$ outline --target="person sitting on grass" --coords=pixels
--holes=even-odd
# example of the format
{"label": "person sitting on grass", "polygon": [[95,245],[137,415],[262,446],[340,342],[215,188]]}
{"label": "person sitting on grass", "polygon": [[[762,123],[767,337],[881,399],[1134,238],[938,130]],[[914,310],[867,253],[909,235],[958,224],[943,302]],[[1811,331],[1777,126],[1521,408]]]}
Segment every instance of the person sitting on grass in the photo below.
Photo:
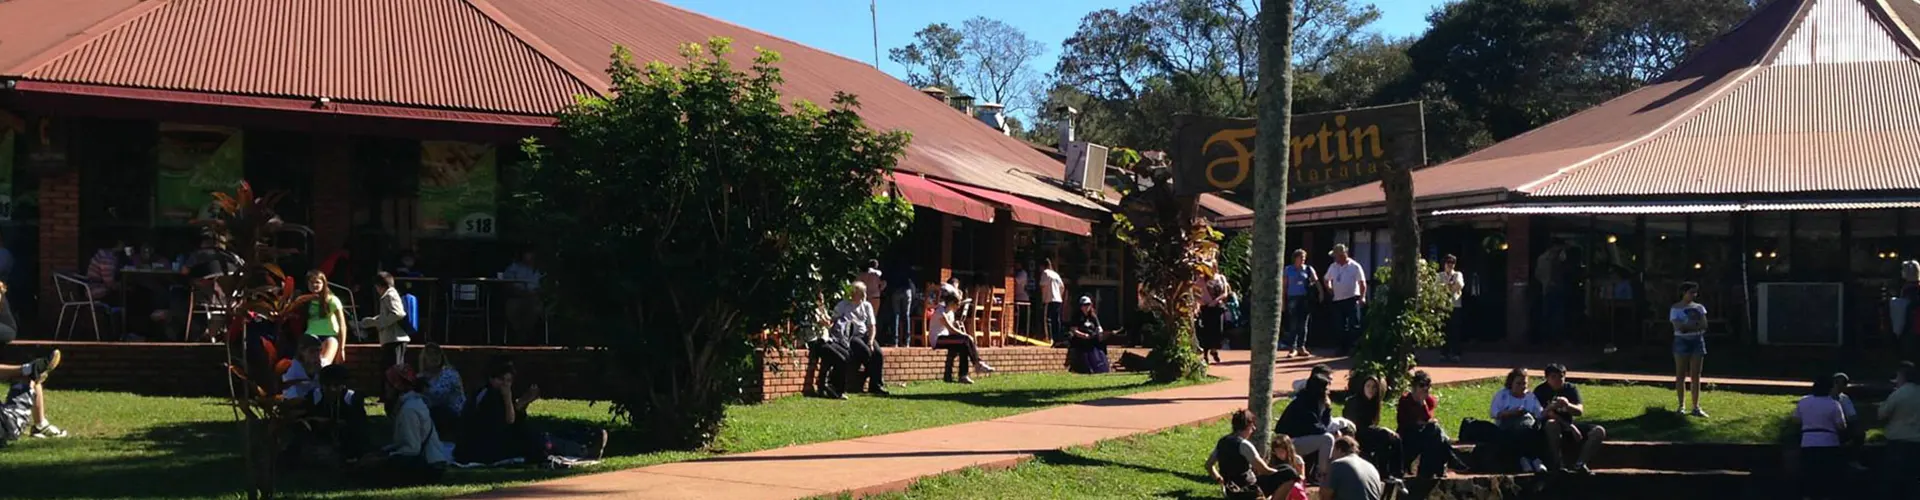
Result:
{"label": "person sitting on grass", "polygon": [[1107,332],[1102,328],[1094,302],[1090,297],[1082,296],[1079,300],[1079,308],[1076,320],[1069,329],[1069,339],[1068,366],[1070,371],[1075,373],[1092,374],[1108,373],[1111,369],[1106,349]]}
{"label": "person sitting on grass", "polygon": [[1381,414],[1387,389],[1385,382],[1375,375],[1362,378],[1348,397],[1341,415],[1354,424],[1354,435],[1365,451],[1361,456],[1386,473],[1387,478],[1397,478],[1402,475],[1402,437],[1381,425]]}
{"label": "person sitting on grass", "polygon": [[1437,399],[1431,392],[1432,381],[1430,375],[1423,371],[1417,371],[1413,374],[1408,393],[1400,399],[1397,405],[1397,426],[1407,454],[1402,465],[1404,470],[1416,458],[1419,462],[1418,476],[1424,478],[1445,478],[1447,467],[1462,471],[1468,470],[1465,463],[1454,451],[1452,445],[1443,428],[1436,419]]}
{"label": "person sitting on grass", "polygon": [[[1298,454],[1293,441],[1290,437],[1284,434],[1274,434],[1272,446],[1272,454],[1275,463],[1287,466],[1303,474],[1306,469],[1303,458]],[[1295,480],[1291,485],[1272,495],[1275,500],[1309,500],[1309,493],[1306,486],[1305,481]]]}
{"label": "person sitting on grass", "polygon": [[376,483],[385,486],[399,486],[438,483],[451,459],[439,433],[425,396],[430,381],[418,378],[408,372],[400,371],[398,381],[409,388],[400,396],[396,412],[391,415],[394,426],[391,443],[362,461],[362,470]]}
{"label": "person sitting on grass", "polygon": [[455,461],[464,464],[499,465],[518,461],[545,462],[550,455],[597,460],[603,454],[607,440],[606,431],[598,429],[582,429],[558,435],[540,432],[528,420],[528,407],[542,395],[538,384],[531,385],[524,393],[515,391],[515,366],[510,358],[496,358],[486,372],[488,385],[477,392],[469,404],[459,443],[455,448]]}
{"label": "person sitting on grass", "polygon": [[1865,466],[1859,462],[1860,452],[1866,439],[1866,427],[1859,418],[1855,404],[1847,392],[1850,388],[1850,376],[1842,372],[1837,372],[1832,375],[1834,399],[1840,404],[1846,424],[1846,428],[1840,436],[1845,457],[1848,461],[1848,466],[1855,470],[1866,470]]}
{"label": "person sitting on grass", "polygon": [[62,354],[56,350],[47,357],[36,359],[24,365],[0,365],[0,381],[10,382],[6,398],[0,401],[0,448],[22,437],[39,438],[58,438],[67,436],[67,432],[52,424],[47,417],[44,382],[59,363]]}
{"label": "person sitting on grass", "polygon": [[345,461],[356,460],[366,451],[368,441],[366,403],[362,397],[350,389],[350,371],[346,365],[331,365],[319,371],[318,390],[311,393],[302,409],[297,411],[296,446],[301,458],[311,464],[332,467]]}
{"label": "person sitting on grass", "polygon": [[961,298],[957,292],[943,290],[940,305],[929,324],[929,331],[934,340],[933,349],[949,349],[943,379],[950,383],[956,382],[953,373],[957,359],[959,375],[957,383],[968,384],[974,383],[968,374],[969,366],[977,368],[984,373],[990,373],[994,371],[993,367],[987,364],[981,356],[975,340],[955,317],[961,306]]}
{"label": "person sitting on grass", "polygon": [[1327,482],[1322,485],[1319,497],[1324,500],[1381,500],[1386,492],[1386,488],[1377,469],[1370,463],[1360,457],[1361,449],[1357,441],[1352,436],[1342,436],[1332,445],[1332,453],[1335,458],[1331,463]]}
{"label": "person sitting on grass", "polygon": [[302,338],[296,356],[281,375],[283,399],[291,401],[309,399],[319,388],[320,373],[323,368],[321,342],[310,338]]}
{"label": "person sitting on grass", "polygon": [[1289,483],[1299,480],[1298,474],[1289,464],[1281,464],[1276,467],[1271,466],[1262,458],[1250,439],[1254,430],[1252,413],[1245,409],[1238,409],[1231,415],[1232,433],[1219,439],[1204,465],[1210,476],[1230,495],[1251,495],[1260,498],[1265,498],[1278,492],[1293,488]]}
{"label": "person sitting on grass", "polygon": [[1540,439],[1536,416],[1543,411],[1538,401],[1527,393],[1528,377],[1523,368],[1513,368],[1506,377],[1504,385],[1494,396],[1490,405],[1489,415],[1502,431],[1503,437],[1500,442],[1509,452],[1519,457],[1520,470],[1524,472],[1546,472],[1545,466],[1537,456],[1535,448]]}
{"label": "person sitting on grass", "polygon": [[1337,436],[1331,428],[1331,403],[1329,394],[1330,378],[1315,374],[1289,402],[1275,426],[1276,432],[1285,434],[1292,438],[1302,456],[1316,456],[1313,471],[1306,473],[1310,482],[1324,484],[1314,478],[1324,479],[1328,471],[1327,466],[1332,461],[1331,448]]}
{"label": "person sitting on grass", "polygon": [[466,403],[466,395],[460,373],[448,359],[443,348],[437,343],[424,344],[419,357],[419,365],[416,377],[426,386],[423,392],[425,402],[437,430],[444,441],[447,437],[458,436],[458,424]]}
{"label": "person sitting on grass", "polygon": [[[1567,367],[1554,362],[1545,368],[1545,381],[1533,390],[1533,396],[1541,411],[1534,416],[1544,431],[1546,456],[1553,464],[1554,470],[1571,473],[1590,474],[1587,463],[1602,445],[1606,437],[1606,428],[1597,425],[1576,423],[1576,419],[1584,413],[1584,404],[1578,389],[1573,383],[1566,381]],[[1564,447],[1568,444],[1579,445],[1578,459],[1570,466],[1564,465]]]}

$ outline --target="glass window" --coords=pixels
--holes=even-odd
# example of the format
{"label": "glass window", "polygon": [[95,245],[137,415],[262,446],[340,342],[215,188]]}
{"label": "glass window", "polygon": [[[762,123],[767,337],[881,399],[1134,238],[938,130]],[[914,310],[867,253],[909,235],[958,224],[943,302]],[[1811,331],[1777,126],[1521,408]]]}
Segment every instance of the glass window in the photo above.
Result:
{"label": "glass window", "polygon": [[1750,251],[1747,255],[1753,277],[1767,279],[1785,279],[1791,272],[1790,259],[1792,248],[1792,240],[1788,237],[1791,226],[1790,214],[1783,212],[1753,213],[1751,220],[1751,236],[1749,240],[1751,248],[1743,249],[1743,252]]}
{"label": "glass window", "polygon": [[1792,258],[1794,269],[1801,278],[1816,281],[1838,281],[1848,268],[1847,260],[1838,257],[1844,255],[1845,241],[1842,237],[1842,223],[1845,213],[1836,211],[1795,212]]}
{"label": "glass window", "polygon": [[1691,269],[1692,262],[1688,262],[1684,247],[1687,231],[1687,222],[1684,215],[1659,215],[1646,217],[1644,240],[1644,268],[1651,279],[1677,279]]}
{"label": "glass window", "polygon": [[1362,265],[1363,269],[1370,273],[1377,267],[1373,265],[1374,259],[1373,244],[1374,232],[1370,230],[1355,231],[1353,235],[1354,240],[1350,248],[1352,252],[1351,258]]}
{"label": "glass window", "polygon": [[1859,279],[1890,279],[1898,276],[1898,262],[1911,256],[1903,257],[1899,243],[1899,213],[1892,211],[1849,212],[1850,236],[1852,247],[1848,261],[1852,272]]}

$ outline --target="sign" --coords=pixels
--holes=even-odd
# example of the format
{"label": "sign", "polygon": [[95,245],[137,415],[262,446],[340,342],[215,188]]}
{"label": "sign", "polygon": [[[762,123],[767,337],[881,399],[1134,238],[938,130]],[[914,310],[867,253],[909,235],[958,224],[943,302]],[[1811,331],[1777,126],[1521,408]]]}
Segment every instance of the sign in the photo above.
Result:
{"label": "sign", "polygon": [[156,218],[162,222],[185,223],[207,216],[214,199],[213,192],[231,192],[242,182],[244,171],[244,136],[242,130],[223,127],[162,123],[159,128],[158,145],[158,166],[155,187]]}
{"label": "sign", "polygon": [[[1421,102],[1410,103],[1293,116],[1289,152],[1289,187],[1299,188],[1336,184],[1354,184],[1377,179],[1381,168],[1392,164],[1416,168],[1425,164],[1424,126]],[[1171,152],[1177,190],[1183,195],[1230,190],[1250,191],[1254,161],[1256,120],[1182,116],[1176,118],[1175,140]]]}
{"label": "sign", "polygon": [[493,145],[452,141],[423,141],[421,148],[420,208],[422,215],[422,229],[430,233],[461,238],[493,238],[497,236],[496,212],[498,184],[496,151]]}

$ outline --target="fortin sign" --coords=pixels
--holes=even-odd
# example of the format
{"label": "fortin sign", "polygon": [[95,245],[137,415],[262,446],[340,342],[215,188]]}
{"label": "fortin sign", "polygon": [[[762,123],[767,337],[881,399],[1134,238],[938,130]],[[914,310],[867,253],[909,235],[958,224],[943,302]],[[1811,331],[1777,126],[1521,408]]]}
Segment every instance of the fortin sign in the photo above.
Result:
{"label": "fortin sign", "polygon": [[[1336,183],[1353,184],[1377,179],[1381,168],[1390,165],[1422,166],[1425,162],[1424,123],[1421,102],[1293,116],[1289,153],[1290,187],[1309,187]],[[1256,130],[1256,120],[1206,117],[1176,116],[1176,135],[1171,154],[1179,193],[1188,194],[1247,189],[1252,177]]]}

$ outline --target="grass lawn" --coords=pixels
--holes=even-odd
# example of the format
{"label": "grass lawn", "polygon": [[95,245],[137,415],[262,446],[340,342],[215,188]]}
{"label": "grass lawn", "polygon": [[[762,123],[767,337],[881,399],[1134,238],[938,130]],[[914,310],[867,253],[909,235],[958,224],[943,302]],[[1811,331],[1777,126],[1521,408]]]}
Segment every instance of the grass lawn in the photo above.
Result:
{"label": "grass lawn", "polygon": [[[1003,471],[968,470],[922,480],[904,493],[882,497],[896,499],[970,499],[1171,498],[1219,498],[1219,492],[1202,468],[1207,452],[1228,429],[1225,421],[1204,426],[1179,428],[1155,434],[1118,439],[1063,451],[1042,453],[1035,460]],[[1613,439],[1637,441],[1674,440],[1701,442],[1773,442],[1796,397],[1725,393],[1707,393],[1703,404],[1713,417],[1705,420],[1680,417],[1671,413],[1672,393],[1665,388],[1643,385],[1581,385],[1590,421],[1607,427]],[[1484,418],[1497,382],[1437,388],[1441,402],[1438,417],[1452,432],[1464,417]],[[1384,421],[1392,422],[1390,411]]]}
{"label": "grass lawn", "polygon": [[[981,378],[976,386],[922,382],[895,389],[892,398],[856,397],[848,401],[792,397],[761,404],[730,408],[727,425],[712,451],[645,451],[622,446],[621,430],[615,433],[604,464],[559,472],[520,468],[451,471],[444,486],[364,491],[328,472],[289,473],[279,485],[284,495],[301,498],[440,498],[563,476],[697,459],[720,453],[735,453],[890,433],[995,418],[1054,406],[1168,387],[1146,384],[1144,374],[1078,375],[1053,373],[996,375]],[[234,497],[244,483],[237,434],[231,411],[217,398],[161,398],[118,393],[53,391],[49,395],[50,418],[74,436],[61,440],[22,440],[0,452],[0,496],[12,499],[53,498],[189,498]],[[610,419],[605,406],[576,401],[540,401],[533,406],[535,424],[547,427],[563,425],[606,426]],[[375,417],[374,432],[383,439],[386,434],[385,417]]]}

